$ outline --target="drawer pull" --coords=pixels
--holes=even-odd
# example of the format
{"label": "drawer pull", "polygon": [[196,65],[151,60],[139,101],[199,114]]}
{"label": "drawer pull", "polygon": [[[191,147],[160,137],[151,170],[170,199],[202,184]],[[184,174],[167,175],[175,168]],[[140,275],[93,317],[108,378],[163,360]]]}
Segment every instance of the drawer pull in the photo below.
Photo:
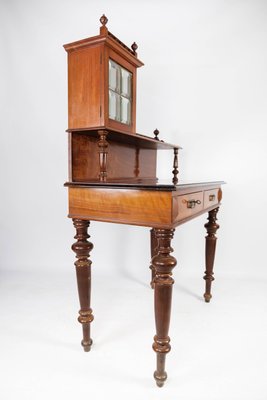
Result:
{"label": "drawer pull", "polygon": [[198,205],[202,203],[201,202],[200,200],[189,200],[183,199],[182,203],[183,201],[183,203],[187,203],[187,208],[194,208],[197,203]]}
{"label": "drawer pull", "polygon": [[214,195],[216,194],[212,194],[210,195],[209,196],[209,201],[214,201],[216,196]]}

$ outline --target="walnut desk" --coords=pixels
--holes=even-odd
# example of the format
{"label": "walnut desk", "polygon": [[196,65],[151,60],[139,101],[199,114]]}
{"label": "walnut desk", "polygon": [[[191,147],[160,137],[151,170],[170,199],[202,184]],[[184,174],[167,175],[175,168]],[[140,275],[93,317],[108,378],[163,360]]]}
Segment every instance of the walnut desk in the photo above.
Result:
{"label": "walnut desk", "polygon": [[[107,29],[108,18],[103,14],[100,19],[101,26],[98,35],[63,45],[68,56],[68,121],[69,155],[69,181],[66,185],[69,191],[69,217],[73,219],[77,240],[72,247],[77,256],[76,267],[80,304],[81,308],[78,319],[83,328],[83,336],[82,345],[85,351],[89,351],[92,344],[90,332],[90,323],[94,320],[90,304],[91,264],[89,257],[93,244],[87,240],[89,236],[87,232],[90,220],[145,226],[151,228],[151,264],[152,276],[151,285],[154,289],[156,330],[153,347],[157,355],[157,366],[154,376],[158,386],[162,386],[167,377],[165,370],[165,358],[170,349],[169,327],[173,279],[172,270],[177,263],[172,254],[171,242],[176,227],[205,212],[209,213],[208,217],[206,243],[205,301],[209,302],[211,298],[211,287],[216,240],[215,234],[218,227],[216,217],[222,196],[221,186],[223,182],[184,184],[178,183],[178,154],[179,146],[167,143],[159,139],[159,131],[154,129],[154,138],[136,133],[136,117],[137,69],[144,65],[137,55],[138,45],[134,42],[130,48]],[[160,184],[157,177],[157,154],[158,150],[171,150],[174,154],[172,176],[172,184]],[[161,100],[167,104],[167,98]]]}
{"label": "walnut desk", "polygon": [[206,269],[204,278],[206,283],[204,298],[207,303],[211,300],[211,284],[213,280],[213,270],[216,242],[216,232],[219,226],[216,222],[222,194],[221,186],[223,182],[196,183],[192,184],[165,185],[157,184],[151,185],[107,183],[86,183],[70,182],[65,184],[69,191],[69,217],[73,219],[77,240],[72,247],[77,259],[75,263],[80,304],[81,308],[78,320],[83,326],[83,336],[82,345],[85,351],[89,351],[92,344],[90,329],[90,324],[93,320],[93,316],[90,302],[91,280],[91,266],[90,253],[94,245],[86,239],[90,237],[87,232],[91,220],[151,227],[151,265],[152,275],[151,286],[154,290],[156,335],[154,337],[153,348],[157,355],[157,365],[154,377],[158,386],[162,387],[167,377],[165,366],[166,355],[170,350],[170,338],[168,334],[170,321],[173,279],[172,270],[176,264],[176,260],[171,254],[172,250],[171,243],[176,227],[208,211],[208,222],[204,225],[207,230],[206,243]]}

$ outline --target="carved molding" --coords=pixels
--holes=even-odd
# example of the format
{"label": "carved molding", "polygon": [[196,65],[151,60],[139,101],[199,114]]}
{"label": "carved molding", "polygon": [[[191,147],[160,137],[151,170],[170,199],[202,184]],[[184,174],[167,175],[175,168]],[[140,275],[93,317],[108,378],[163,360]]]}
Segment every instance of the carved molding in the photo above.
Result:
{"label": "carved molding", "polygon": [[167,353],[171,350],[170,341],[170,337],[168,336],[164,338],[159,338],[156,334],[154,337],[154,342],[152,346],[154,351],[158,353]]}
{"label": "carved molding", "polygon": [[93,312],[91,308],[89,310],[85,311],[80,310],[79,313],[78,321],[82,324],[91,323],[94,319],[94,317],[92,313]]}

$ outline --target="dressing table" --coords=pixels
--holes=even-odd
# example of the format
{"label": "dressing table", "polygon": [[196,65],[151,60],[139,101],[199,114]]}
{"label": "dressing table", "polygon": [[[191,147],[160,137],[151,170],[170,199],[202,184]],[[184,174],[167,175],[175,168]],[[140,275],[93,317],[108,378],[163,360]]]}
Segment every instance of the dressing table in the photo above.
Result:
{"label": "dressing table", "polygon": [[[76,255],[75,261],[80,307],[78,321],[82,324],[83,332],[82,344],[84,351],[88,352],[92,345],[90,326],[94,318],[91,306],[91,262],[90,255],[93,245],[89,240],[88,229],[91,221],[98,221],[150,227],[151,241],[151,284],[154,294],[156,332],[152,347],[156,353],[157,361],[154,377],[157,385],[162,387],[167,378],[165,367],[166,354],[170,351],[169,325],[170,321],[173,279],[172,271],[176,264],[171,245],[175,230],[179,226],[204,213],[208,213],[206,244],[206,263],[204,300],[208,303],[211,298],[211,284],[214,279],[213,268],[216,244],[217,215],[222,197],[222,182],[212,182],[183,184],[178,181],[178,153],[181,147],[161,141],[157,128],[152,137],[136,133],[136,70],[144,64],[137,58],[137,46],[134,42],[130,49],[107,29],[107,19],[104,14],[100,19],[101,25],[99,35],[64,45],[68,55],[68,123],[69,157],[69,180],[65,184],[69,194],[69,212],[68,217],[72,219],[76,230],[75,241],[72,248]],[[159,182],[156,171],[157,153],[161,150],[172,151],[173,166],[170,183]]]}

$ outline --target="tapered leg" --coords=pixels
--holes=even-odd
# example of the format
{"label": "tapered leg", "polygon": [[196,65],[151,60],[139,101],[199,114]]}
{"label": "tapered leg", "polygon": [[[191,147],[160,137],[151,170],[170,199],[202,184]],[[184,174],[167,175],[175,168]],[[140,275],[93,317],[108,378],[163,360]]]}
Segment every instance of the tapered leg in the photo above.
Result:
{"label": "tapered leg", "polygon": [[154,376],[157,386],[162,387],[167,377],[165,369],[165,361],[166,355],[170,350],[171,348],[169,343],[170,339],[168,335],[171,311],[172,291],[172,286],[174,282],[172,275],[172,270],[176,264],[176,259],[172,256],[170,254],[173,250],[171,246],[171,240],[174,234],[174,229],[155,229],[155,235],[158,242],[158,253],[152,259],[152,263],[155,271],[154,286],[155,324],[156,322],[156,334],[154,338],[153,348],[157,355],[157,367]]}
{"label": "tapered leg", "polygon": [[151,272],[151,280],[150,285],[153,290],[154,286],[155,270],[152,263],[152,259],[156,254],[157,256],[158,246],[158,241],[155,235],[155,230],[153,227],[150,231],[150,235],[151,253],[151,262],[150,266]]}
{"label": "tapered leg", "polygon": [[204,277],[205,281],[206,281],[205,288],[204,298],[206,303],[210,302],[211,296],[212,298],[211,291],[211,284],[214,279],[213,274],[213,270],[214,262],[216,247],[216,232],[219,227],[220,226],[216,223],[217,219],[217,215],[219,208],[216,208],[208,212],[208,222],[204,225],[207,231],[206,242],[206,249],[205,253],[206,263],[206,269]]}
{"label": "tapered leg", "polygon": [[78,320],[82,325],[83,331],[83,339],[81,343],[83,347],[86,352],[90,351],[92,340],[90,336],[90,324],[94,318],[90,307],[91,285],[91,261],[89,258],[90,251],[93,249],[93,244],[87,240],[90,237],[87,232],[87,228],[89,227],[89,221],[82,220],[78,219],[73,219],[73,223],[76,230],[76,234],[74,238],[78,240],[72,245],[72,249],[76,254],[77,261],[74,263],[76,268],[77,281],[80,305],[81,309],[80,308]]}

